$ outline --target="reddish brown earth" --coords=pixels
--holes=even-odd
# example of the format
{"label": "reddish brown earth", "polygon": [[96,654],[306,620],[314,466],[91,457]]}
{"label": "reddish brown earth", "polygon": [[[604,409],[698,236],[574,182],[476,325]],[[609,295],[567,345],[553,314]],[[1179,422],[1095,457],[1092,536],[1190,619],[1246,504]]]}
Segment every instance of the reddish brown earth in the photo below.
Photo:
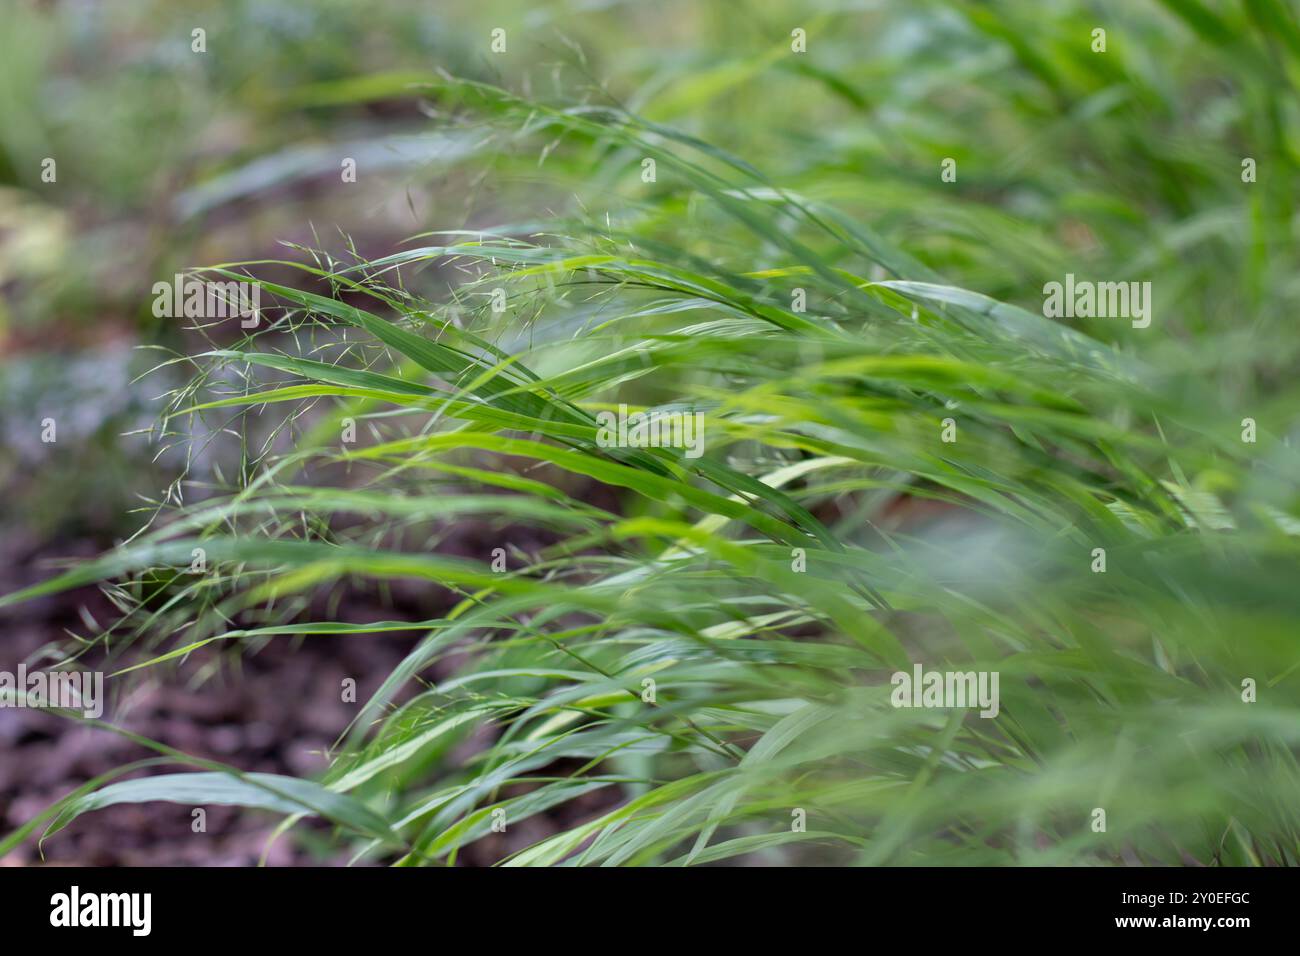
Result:
{"label": "reddish brown earth", "polygon": [[[418,633],[276,640],[257,650],[198,651],[179,666],[161,664],[108,694],[112,702],[104,717],[119,726],[199,758],[219,761],[246,771],[313,777],[327,767],[325,754],[354,717],[359,705],[341,701],[344,677],[357,681],[357,699],[364,703],[419,638]],[[38,847],[39,832],[0,860],[0,865],[182,865],[255,866],[265,851],[267,865],[343,865],[350,855],[321,822],[301,822],[292,837],[267,842],[279,819],[268,814],[220,806],[206,807],[206,833],[192,833],[193,807],[159,802],[140,805],[117,805],[83,815]],[[0,836],[7,836],[69,792],[111,769],[155,754],[129,740],[41,710],[0,708]],[[15,672],[19,661],[37,667],[39,651],[67,638],[67,632],[86,633],[82,608],[98,622],[111,622],[117,612],[96,588],[87,588],[0,611],[0,670]],[[109,544],[92,538],[56,545],[22,533],[0,540],[0,593],[7,593],[50,576],[55,559],[89,558]],[[332,616],[342,620],[427,620],[448,610],[453,597],[435,586],[394,581],[384,598],[349,590]],[[461,852],[459,865],[488,864],[553,833],[557,823],[586,819],[618,798],[614,792],[589,795],[551,816],[521,821],[506,834],[488,836]],[[503,540],[530,552],[547,544],[528,529],[459,522],[439,548],[448,553],[481,557]],[[485,727],[459,750],[463,757],[482,745],[492,731]],[[443,665],[422,676],[436,682],[450,665]],[[608,490],[589,489],[585,496],[610,498]],[[177,772],[185,767],[164,767],[140,773]],[[93,670],[96,657],[83,659]]]}

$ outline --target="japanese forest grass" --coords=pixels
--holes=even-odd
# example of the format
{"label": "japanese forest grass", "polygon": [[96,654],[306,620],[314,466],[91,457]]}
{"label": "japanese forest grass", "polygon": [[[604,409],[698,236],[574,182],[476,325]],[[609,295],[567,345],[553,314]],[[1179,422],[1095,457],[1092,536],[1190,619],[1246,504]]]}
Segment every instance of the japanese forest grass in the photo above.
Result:
{"label": "japanese forest grass", "polygon": [[[240,443],[239,468],[200,488],[180,480],[157,501],[142,532],[110,554],[4,600],[5,605],[101,581],[124,615],[105,632],[80,637],[121,663],[110,685],[177,662],[198,648],[283,640],[359,640],[386,631],[410,635],[410,655],[357,710],[320,781],[244,773],[143,740],[165,773],[91,781],[0,846],[118,801],[228,803],[329,820],[358,859],[441,866],[491,832],[599,792],[605,807],[503,856],[505,864],[702,864],[720,861],[975,864],[1293,864],[1298,861],[1297,512],[1292,391],[1261,397],[1254,408],[1224,407],[1195,347],[1144,357],[1125,328],[1099,337],[959,286],[843,209],[782,188],[722,150],[615,110],[550,108],[482,85],[430,80],[507,134],[495,160],[508,170],[562,137],[551,163],[557,182],[616,167],[637,183],[643,157],[656,160],[657,183],[613,209],[474,233],[429,234],[370,262],[299,255],[295,283],[262,281],[269,329],[181,361],[199,369],[193,384],[169,395],[159,445],[222,433]],[[310,599],[356,581],[380,588],[400,578],[453,592],[452,608],[438,620],[352,623],[327,619]],[[673,448],[609,448],[595,416],[619,405],[704,413],[704,456]],[[925,670],[998,672],[999,712],[893,706],[891,675]],[[439,532],[462,519],[493,519],[501,551],[466,559],[438,551]],[[446,297],[426,294],[434,264],[464,278]],[[554,544],[523,550],[510,535],[527,526]],[[211,278],[256,276],[265,263],[212,269]],[[1256,441],[1242,441],[1245,417],[1257,419]]]}

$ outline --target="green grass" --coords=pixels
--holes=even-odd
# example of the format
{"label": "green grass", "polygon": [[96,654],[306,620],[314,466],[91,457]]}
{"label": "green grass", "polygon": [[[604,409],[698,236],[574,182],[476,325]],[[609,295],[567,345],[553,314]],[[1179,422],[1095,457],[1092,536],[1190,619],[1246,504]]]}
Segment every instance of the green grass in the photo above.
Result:
{"label": "green grass", "polygon": [[[365,259],[320,250],[275,267],[301,280],[261,283],[282,308],[271,330],[191,356],[198,378],[170,396],[158,443],[184,445],[196,421],[234,447],[237,472],[171,486],[146,530],[116,551],[0,604],[107,579],[124,618],[89,642],[160,666],[202,646],[415,631],[410,655],[358,712],[321,782],[246,775],[162,749],[161,757],[202,770],[90,786],[33,823],[56,830],[78,814],[118,801],[228,802],[329,820],[356,855],[409,865],[450,864],[502,816],[508,827],[598,791],[610,807],[503,859],[509,865],[848,862],[871,864],[1293,864],[1300,862],[1296,571],[1299,564],[1294,310],[1296,112],[1276,90],[1296,81],[1300,30],[1280,3],[1152,5],[1126,19],[1110,5],[1112,57],[1088,51],[1089,18],[1073,12],[1029,28],[1034,4],[923,4],[916,14],[930,30],[904,63],[796,63],[765,48],[709,71],[689,68],[651,85],[636,113],[436,76],[308,88],[305,101],[421,96],[461,119],[506,196],[531,196],[526,222],[419,236],[389,256]],[[789,127],[724,129],[725,149],[674,122],[721,108],[739,84],[783,89],[791,70],[876,128]],[[1043,318],[1039,289],[1068,271],[1094,279],[1152,281],[1156,306],[1149,330],[1113,318],[1071,323]],[[890,674],[913,667],[1000,673],[999,716],[890,706]],[[704,412],[706,453],[602,447],[595,415],[619,404]],[[453,608],[437,621],[332,622],[316,599],[401,578],[447,588]],[[438,553],[439,536],[458,519],[496,518],[507,567]],[[939,181],[939,158],[958,156],[958,184]],[[1259,160],[1259,182],[1240,181],[1241,156]],[[261,274],[269,263],[242,263],[211,274]],[[204,549],[208,572],[188,574],[194,548]],[[657,182],[640,180],[643,158],[657,161]],[[1257,422],[1257,442],[1242,441],[1243,418]],[[783,157],[774,171],[752,146]]]}

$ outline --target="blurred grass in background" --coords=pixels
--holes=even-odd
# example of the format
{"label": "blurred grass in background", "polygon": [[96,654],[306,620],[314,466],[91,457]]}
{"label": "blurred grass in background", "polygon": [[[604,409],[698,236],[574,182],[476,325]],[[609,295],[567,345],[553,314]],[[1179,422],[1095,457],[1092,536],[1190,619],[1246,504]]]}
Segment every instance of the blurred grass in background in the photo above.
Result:
{"label": "blurred grass in background", "polygon": [[[1298,283],[1286,252],[1293,242],[1297,104],[1293,95],[1297,39],[1293,13],[1275,0],[1247,3],[659,3],[539,4],[525,12],[512,3],[233,3],[214,6],[136,2],[38,4],[6,0],[0,121],[0,182],[4,187],[4,329],[21,343],[49,324],[139,323],[152,334],[169,333],[148,312],[148,285],[182,268],[273,251],[277,242],[310,239],[309,223],[345,224],[350,235],[382,245],[425,228],[455,228],[468,220],[462,180],[447,181],[446,147],[410,97],[371,95],[401,87],[375,73],[417,78],[441,69],[466,78],[501,82],[527,95],[563,90],[701,135],[796,190],[859,215],[946,276],[994,296],[1034,302],[1042,275],[1073,269],[1159,276],[1163,304],[1185,335],[1246,333],[1211,320],[1244,308],[1273,331]],[[494,195],[514,207],[528,201],[527,169],[512,169],[514,192],[496,177],[476,194],[491,221]],[[336,189],[338,157],[357,151],[367,174],[353,191]],[[945,156],[958,160],[958,183],[938,189],[937,166]],[[1104,56],[1081,41],[1099,24],[1113,34]],[[509,54],[489,53],[489,30],[509,28]],[[1241,190],[1240,159],[1257,160],[1260,181]],[[790,55],[792,27],[808,31],[809,54]],[[44,157],[58,159],[58,184],[39,181]],[[206,28],[208,53],[190,52],[190,29]],[[532,176],[554,191],[563,171],[537,168]]]}

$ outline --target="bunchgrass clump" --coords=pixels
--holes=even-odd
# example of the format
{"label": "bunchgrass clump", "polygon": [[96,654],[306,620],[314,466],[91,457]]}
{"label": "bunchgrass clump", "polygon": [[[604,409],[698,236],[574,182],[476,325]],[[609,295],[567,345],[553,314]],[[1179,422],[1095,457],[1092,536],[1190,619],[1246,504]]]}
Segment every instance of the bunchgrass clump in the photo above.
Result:
{"label": "bunchgrass clump", "polygon": [[[509,865],[818,862],[969,864],[1293,864],[1300,862],[1295,575],[1300,553],[1292,381],[1223,396],[1216,342],[1247,366],[1296,345],[1215,333],[1192,308],[1155,320],[1164,344],[1146,348],[1128,326],[1072,328],[1034,310],[1037,287],[1009,302],[1013,273],[1069,264],[1061,249],[963,261],[990,281],[981,290],[951,284],[965,257],[933,238],[898,243],[837,202],[834,157],[795,176],[822,190],[790,188],[723,150],[613,106],[551,106],[476,83],[433,77],[417,91],[489,125],[502,169],[534,161],[540,143],[559,183],[615,169],[641,193],[490,230],[427,234],[380,259],[308,251],[274,267],[302,281],[260,281],[274,321],[256,333],[193,356],[198,378],[170,396],[159,443],[238,445],[238,469],[176,482],[143,532],[114,552],[4,602],[106,580],[125,616],[90,645],[138,655],[121,679],[208,646],[411,632],[409,656],[357,713],[320,782],[244,773],[147,744],[193,770],[88,785],[8,841],[117,801],[226,802],[330,820],[358,857],[414,865],[455,863],[464,846],[597,792],[607,808],[502,857]],[[353,580],[381,586],[402,578],[447,591],[449,611],[439,619],[346,624],[310,601]],[[924,670],[998,674],[997,712],[897,706],[894,678]],[[622,405],[627,412],[700,416],[704,454],[610,442],[601,424]],[[495,521],[500,543],[472,559],[438,553],[446,527],[470,518]],[[1157,289],[1190,304],[1219,280],[1152,256]],[[1261,283],[1241,291],[1267,325],[1296,291]],[[1195,178],[1154,201],[1187,217],[1211,184]],[[970,199],[964,223],[974,232],[1008,227],[1006,212]],[[1275,275],[1241,234],[1219,259]],[[1064,102],[1092,82],[1067,71],[1039,79]],[[259,276],[269,263],[215,268],[211,277]],[[1292,249],[1284,224],[1264,217],[1258,228]],[[1135,118],[1099,127],[1123,140]],[[1117,214],[1112,239],[1140,229]]]}

